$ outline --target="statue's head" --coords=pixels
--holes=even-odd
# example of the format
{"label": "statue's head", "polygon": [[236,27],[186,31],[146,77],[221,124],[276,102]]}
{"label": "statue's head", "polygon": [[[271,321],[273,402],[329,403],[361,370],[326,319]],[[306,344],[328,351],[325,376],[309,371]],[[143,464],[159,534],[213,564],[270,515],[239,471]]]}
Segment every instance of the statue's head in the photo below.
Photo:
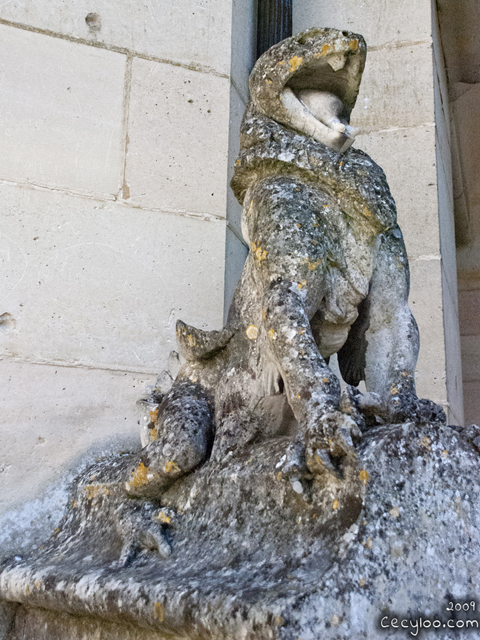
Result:
{"label": "statue's head", "polygon": [[350,146],[356,132],[349,124],[350,118],[358,93],[366,57],[366,44],[362,36],[349,32],[330,28],[318,29],[314,28],[297,34],[273,46],[259,58],[250,76],[250,93],[253,104],[262,113],[294,129],[310,136],[338,151],[343,151]]}

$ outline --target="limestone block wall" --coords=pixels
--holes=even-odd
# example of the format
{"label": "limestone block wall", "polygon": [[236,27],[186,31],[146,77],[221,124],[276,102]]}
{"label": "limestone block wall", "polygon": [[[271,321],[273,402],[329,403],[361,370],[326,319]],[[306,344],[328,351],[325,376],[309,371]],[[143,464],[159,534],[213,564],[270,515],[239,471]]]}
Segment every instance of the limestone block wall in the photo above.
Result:
{"label": "limestone block wall", "polygon": [[247,80],[253,57],[254,13],[251,1],[197,0],[175,3],[159,0],[134,3],[121,0],[53,0],[47,3],[20,0],[0,3],[0,254],[2,269],[0,297],[0,488],[0,513],[35,497],[74,467],[87,451],[114,451],[138,444],[136,401],[166,365],[169,351],[175,347],[174,328],[177,317],[201,327],[218,328],[223,324],[224,296],[231,297],[246,251],[239,237],[239,207],[228,194],[228,180],[247,92]]}
{"label": "limestone block wall", "polygon": [[421,344],[416,378],[418,394],[444,404],[450,422],[463,423],[462,379],[459,342],[451,170],[449,163],[449,134],[448,119],[443,112],[445,101],[445,84],[441,51],[436,32],[436,17],[429,0],[376,0],[366,3],[344,0],[340,2],[321,3],[316,0],[293,0],[293,32],[315,25],[347,29],[363,34],[368,44],[367,63],[357,105],[352,115],[352,123],[361,128],[362,134],[357,138],[356,145],[366,151],[384,169],[397,205],[400,225],[403,231],[410,261],[411,277],[410,304],[420,328]]}

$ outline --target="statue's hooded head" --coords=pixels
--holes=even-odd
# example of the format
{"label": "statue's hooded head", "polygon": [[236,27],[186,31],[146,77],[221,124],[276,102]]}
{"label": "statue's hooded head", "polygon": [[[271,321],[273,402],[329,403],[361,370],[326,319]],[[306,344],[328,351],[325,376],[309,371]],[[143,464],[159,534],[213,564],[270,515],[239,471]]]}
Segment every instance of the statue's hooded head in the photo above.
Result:
{"label": "statue's hooded head", "polygon": [[[350,32],[329,28],[318,29],[312,28],[284,40],[273,46],[258,59],[250,76],[250,93],[253,106],[261,113],[279,122],[309,135],[335,148],[328,137],[332,122],[327,122],[334,111],[334,120],[348,125],[351,112],[356,102],[366,57],[366,44],[362,36]],[[323,109],[328,112],[323,118],[320,113]],[[336,131],[342,131],[339,123]],[[315,118],[324,125],[316,123]]]}

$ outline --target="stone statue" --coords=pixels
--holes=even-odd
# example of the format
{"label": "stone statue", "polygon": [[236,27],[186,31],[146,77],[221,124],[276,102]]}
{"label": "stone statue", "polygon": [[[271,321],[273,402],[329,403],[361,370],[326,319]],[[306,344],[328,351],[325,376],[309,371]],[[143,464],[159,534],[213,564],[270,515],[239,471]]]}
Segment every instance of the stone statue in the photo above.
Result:
{"label": "stone statue", "polygon": [[[161,638],[252,640],[293,640],[404,637],[404,620],[414,636],[420,626],[445,629],[448,640],[467,622],[480,628],[477,606],[480,558],[480,428],[446,426],[443,411],[430,401],[417,399],[413,377],[418,349],[418,330],[407,303],[409,284],[408,264],[394,204],[382,170],[364,153],[351,147],[356,131],[349,123],[365,60],[366,46],[361,36],[332,29],[311,29],[275,45],[259,59],[251,75],[251,100],[244,117],[232,188],[243,207],[243,233],[250,250],[224,330],[205,332],[178,322],[178,349],[185,360],[171,388],[159,387],[146,402],[145,447],[138,453],[117,454],[91,463],[75,480],[65,513],[50,539],[0,562],[0,640],[62,640],[69,638],[116,640],[157,640]],[[343,392],[327,361],[335,352],[347,387]],[[355,387],[364,379],[365,394]]]}
{"label": "stone statue", "polygon": [[[414,375],[419,343],[417,326],[408,306],[409,270],[402,234],[396,222],[396,209],[383,172],[364,152],[350,147],[357,132],[349,123],[365,63],[366,45],[361,36],[329,29],[311,29],[271,47],[257,62],[250,76],[250,99],[241,128],[241,148],[231,186],[243,207],[242,230],[250,251],[223,331],[203,331],[177,322],[178,349],[186,361],[151,424],[151,441],[141,453],[128,477],[127,490],[131,496],[155,497],[182,475],[200,465],[210,455],[219,461],[246,445],[272,435],[265,405],[276,395],[284,394],[298,426],[292,436],[292,449],[283,467],[284,473],[338,473],[341,458],[354,454],[354,442],[359,439],[364,414],[385,423],[399,423],[421,414],[441,416],[441,409],[416,397]],[[365,380],[366,395],[349,386],[341,401],[340,383],[327,364],[336,352],[343,379],[351,386]]]}

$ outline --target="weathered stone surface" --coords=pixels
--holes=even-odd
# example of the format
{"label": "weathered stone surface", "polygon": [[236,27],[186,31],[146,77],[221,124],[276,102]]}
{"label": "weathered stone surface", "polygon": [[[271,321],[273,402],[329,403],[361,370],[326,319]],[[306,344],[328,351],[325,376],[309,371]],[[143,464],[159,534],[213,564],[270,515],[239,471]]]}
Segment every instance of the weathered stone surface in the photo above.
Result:
{"label": "weathered stone surface", "polygon": [[[0,18],[10,21],[86,40],[90,43],[129,49],[142,55],[155,57],[194,66],[199,65],[208,67],[219,73],[228,74],[230,69],[231,30],[232,22],[232,4],[223,0],[191,0],[187,3],[178,3],[173,10],[170,0],[146,0],[140,4],[133,4],[127,0],[104,0],[93,6],[89,0],[53,0],[43,7],[32,0],[23,0],[14,3],[3,0],[0,4]],[[93,19],[85,20],[92,13],[97,16]]]}
{"label": "weathered stone surface", "polygon": [[225,221],[173,215],[162,211],[140,210],[113,202],[100,202],[37,189],[28,189],[2,184],[0,188],[1,199],[2,233],[0,240],[0,259],[3,264],[0,314],[7,313],[12,317],[0,328],[0,346],[2,355],[28,361],[127,370],[152,374],[164,367],[169,353],[175,346],[175,321],[179,315],[189,321],[199,320],[214,329],[222,323],[224,299],[225,241]]}
{"label": "weathered stone surface", "polygon": [[22,181],[98,194],[117,194],[121,184],[122,157],[124,142],[122,127],[123,99],[126,55],[68,42],[40,34],[0,25],[0,74],[3,90],[0,96],[0,144],[2,151],[0,158],[0,178],[16,181]]}
{"label": "weathered stone surface", "polygon": [[[109,621],[120,620],[162,632],[166,637],[257,640],[276,639],[289,640],[401,638],[405,632],[380,629],[381,619],[433,619],[437,613],[442,622],[457,618],[446,611],[449,601],[472,601],[479,589],[480,529],[477,505],[480,487],[478,440],[480,429],[462,430],[437,424],[409,423],[376,427],[366,432],[357,450],[358,459],[346,472],[343,480],[319,477],[293,482],[277,471],[288,440],[284,437],[249,447],[233,460],[210,463],[177,483],[157,504],[126,499],[122,480],[127,458],[114,458],[95,464],[79,483],[60,532],[36,555],[4,563],[0,579],[0,597],[28,606],[20,608],[19,619],[50,620],[28,609],[33,606],[90,618],[75,625],[106,630],[100,638],[108,638]],[[139,536],[142,521],[171,546],[171,554],[162,559],[153,540]],[[61,628],[69,638],[70,620],[61,616],[54,618],[51,629]],[[118,566],[128,535],[134,542],[125,567]],[[31,622],[39,640],[62,637],[58,630],[49,637]],[[123,640],[137,637],[127,627],[116,638]],[[440,638],[462,638],[462,631],[446,632]],[[457,617],[479,620],[477,610]],[[28,640],[20,629],[9,640]],[[80,637],[92,640],[96,637],[91,631]]]}
{"label": "weathered stone surface", "polygon": [[132,76],[130,100],[125,182],[123,197],[142,207],[162,208],[174,212],[188,212],[225,217],[227,184],[225,179],[228,164],[229,106],[230,84],[228,79],[212,74],[206,74],[166,64],[134,58],[132,64]]}
{"label": "weathered stone surface", "polygon": [[[46,500],[56,497],[54,483],[60,483],[67,477],[73,478],[73,473],[85,456],[92,456],[125,449],[134,451],[138,446],[138,410],[134,404],[147,385],[155,385],[155,376],[119,371],[96,370],[16,362],[2,359],[0,370],[0,441],[6,445],[0,448],[0,550],[11,546],[11,536],[18,537],[18,531],[38,521],[45,506],[35,505],[35,500],[48,489]],[[25,535],[25,541],[29,542],[29,536]]]}
{"label": "weathered stone surface", "polygon": [[293,3],[293,29],[294,33],[308,28],[312,25],[318,24],[327,25],[332,27],[354,29],[363,34],[370,47],[394,46],[403,41],[413,42],[421,40],[429,40],[431,36],[431,24],[432,20],[430,4],[421,0],[372,0],[361,2],[354,0],[342,0],[342,2],[320,3],[316,0],[304,0]]}
{"label": "weathered stone surface", "polygon": [[354,125],[365,131],[430,124],[434,124],[433,66],[431,46],[430,42],[407,44],[401,47],[375,50],[368,53],[368,61],[358,99],[358,104],[352,119]]}

